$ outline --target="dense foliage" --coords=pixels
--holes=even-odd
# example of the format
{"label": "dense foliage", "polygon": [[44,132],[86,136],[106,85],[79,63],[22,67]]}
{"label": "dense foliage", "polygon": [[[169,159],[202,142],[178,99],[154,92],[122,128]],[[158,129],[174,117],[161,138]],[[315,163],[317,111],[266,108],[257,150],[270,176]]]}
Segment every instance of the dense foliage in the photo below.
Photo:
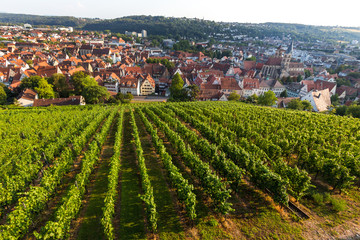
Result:
{"label": "dense foliage", "polygon": [[[233,195],[251,186],[274,199],[274,204],[287,205],[291,196],[298,200],[307,195],[316,198],[317,187],[311,185],[311,180],[316,180],[329,190],[340,192],[358,184],[360,177],[360,120],[356,118],[255,106],[238,102],[186,102],[130,105],[116,107],[84,106],[0,110],[0,212],[3,223],[0,227],[0,239],[21,239],[31,235],[34,226],[47,210],[47,204],[51,203],[59,192],[59,188],[66,186],[59,202],[53,206],[54,214],[39,225],[33,235],[39,239],[67,239],[83,205],[91,177],[96,175],[94,170],[104,144],[112,129],[115,137],[114,150],[107,175],[108,183],[104,188],[103,205],[101,217],[102,230],[107,239],[116,239],[115,209],[118,205],[121,178],[122,164],[121,153],[123,149],[124,134],[128,134],[134,147],[133,165],[139,177],[135,196],[144,201],[140,205],[147,217],[147,225],[155,235],[160,226],[158,216],[162,207],[155,204],[160,198],[156,191],[153,175],[148,174],[146,157],[149,153],[139,135],[143,125],[147,135],[152,141],[158,162],[160,168],[174,191],[173,200],[179,203],[184,219],[196,224],[204,204],[224,217],[232,211]],[[342,205],[332,198],[331,203],[335,211],[344,211]],[[66,179],[74,169],[78,167],[71,179]],[[351,112],[360,109],[354,105],[349,107]],[[70,180],[69,186],[63,183]]]}

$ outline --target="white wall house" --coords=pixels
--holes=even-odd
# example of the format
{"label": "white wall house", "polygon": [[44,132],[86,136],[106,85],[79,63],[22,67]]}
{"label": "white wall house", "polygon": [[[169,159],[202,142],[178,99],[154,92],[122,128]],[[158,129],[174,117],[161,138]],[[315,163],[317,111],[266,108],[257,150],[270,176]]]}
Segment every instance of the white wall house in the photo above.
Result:
{"label": "white wall house", "polygon": [[325,90],[315,91],[311,91],[303,97],[302,96],[301,100],[308,100],[311,104],[313,108],[314,111],[318,112],[327,111],[331,104],[329,89],[323,89]]}

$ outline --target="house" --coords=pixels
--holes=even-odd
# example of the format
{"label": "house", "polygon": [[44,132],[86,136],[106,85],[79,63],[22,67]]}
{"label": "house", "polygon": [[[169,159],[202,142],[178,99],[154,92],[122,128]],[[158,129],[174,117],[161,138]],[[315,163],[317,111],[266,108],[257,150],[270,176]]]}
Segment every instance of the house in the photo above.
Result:
{"label": "house", "polygon": [[305,96],[308,92],[307,87],[308,85],[303,84],[296,82],[289,83],[291,84],[286,85],[287,95],[290,97],[300,97]]}
{"label": "house", "polygon": [[141,82],[140,93],[142,95],[149,95],[155,93],[155,82],[153,78],[148,74]]}
{"label": "house", "polygon": [[111,73],[110,76],[103,80],[103,86],[107,88],[108,91],[110,91],[118,93],[119,91],[119,87],[120,79],[115,73]]}
{"label": "house", "polygon": [[315,82],[315,90],[320,90],[329,89],[330,96],[334,95],[336,94],[336,90],[337,84],[333,82],[329,82],[324,80],[318,80],[316,81]]}
{"label": "house", "polygon": [[79,52],[79,54],[82,56],[88,54],[92,54],[94,47],[93,45],[84,44],[80,47]]}
{"label": "house", "polygon": [[122,78],[121,78],[119,87],[119,91],[124,94],[130,93],[135,96],[139,96],[140,94],[140,87],[141,83],[139,78],[137,78],[132,75],[129,75]]}
{"label": "house", "polygon": [[243,80],[239,82],[239,85],[242,89],[242,96],[244,97],[248,97],[252,95],[257,93],[259,88],[259,80],[257,79],[248,78],[244,78]]}
{"label": "house", "polygon": [[242,90],[239,85],[237,81],[233,78],[221,78],[220,84],[221,88],[221,92],[226,93],[224,94],[228,95],[232,92],[236,92],[237,94],[241,95],[242,91]]}
{"label": "house", "polygon": [[277,97],[279,97],[282,92],[286,90],[286,88],[277,80],[262,80],[259,84],[258,96],[259,95],[261,95],[270,90],[274,92]]}
{"label": "house", "polygon": [[202,101],[210,101],[208,100],[214,101],[218,101],[224,94],[217,89],[205,88],[206,89],[201,89],[199,94],[198,99]]}
{"label": "house", "polygon": [[311,104],[313,108],[314,111],[319,112],[326,111],[331,105],[330,93],[328,88],[327,88],[323,90],[315,90],[311,91],[303,97],[302,96],[301,100],[308,100]]}
{"label": "house", "polygon": [[343,86],[338,87],[336,90],[336,94],[338,94],[339,98],[342,99],[355,99],[357,97],[358,93],[358,89],[348,86],[343,85]]}
{"label": "house", "polygon": [[85,105],[85,99],[81,96],[72,96],[68,98],[64,98],[46,99],[35,99],[33,105],[33,107],[45,107],[53,105],[57,106],[74,105]]}
{"label": "house", "polygon": [[29,107],[33,106],[34,101],[37,99],[38,99],[38,94],[34,91],[31,89],[24,89],[20,95],[20,98],[18,98],[18,101],[21,106],[25,107]]}

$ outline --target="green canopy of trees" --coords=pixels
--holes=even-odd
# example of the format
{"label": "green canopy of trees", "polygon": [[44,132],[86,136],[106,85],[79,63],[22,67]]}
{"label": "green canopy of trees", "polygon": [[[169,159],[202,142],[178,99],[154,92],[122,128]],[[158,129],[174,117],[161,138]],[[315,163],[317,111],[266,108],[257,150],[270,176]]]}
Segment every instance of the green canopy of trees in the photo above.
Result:
{"label": "green canopy of trees", "polygon": [[306,100],[301,101],[300,99],[292,99],[289,103],[287,107],[287,108],[297,110],[302,110],[311,111],[313,108],[310,102]]}
{"label": "green canopy of trees", "polygon": [[39,98],[43,98],[47,99],[51,98],[55,98],[55,93],[53,89],[53,85],[49,84],[47,80],[46,79],[39,76],[31,76],[26,78],[25,78],[21,81],[20,88],[23,89],[29,88],[34,90],[38,93],[39,97]]}
{"label": "green canopy of trees", "polygon": [[96,104],[102,102],[103,102],[109,99],[110,95],[106,88],[98,85],[93,86],[92,85],[84,87],[82,94],[82,95],[85,99],[86,103],[91,104]]}
{"label": "green canopy of trees", "polygon": [[182,78],[179,73],[177,73],[173,76],[171,85],[169,89],[170,89],[170,99],[173,99],[174,101],[181,100],[183,93],[182,95],[182,91],[184,83],[184,82]]}
{"label": "green canopy of trees", "polygon": [[39,86],[39,82],[42,78],[40,76],[34,75],[36,76],[32,76],[24,78],[21,82],[20,87],[22,89],[31,88],[29,89],[34,89]]}
{"label": "green canopy of trees", "polygon": [[34,90],[38,93],[39,97],[39,98],[44,99],[48,99],[55,98],[55,94],[53,90],[53,86],[47,82],[44,78],[41,78],[38,83],[38,87],[35,87]]}
{"label": "green canopy of trees", "polygon": [[287,90],[283,90],[285,91],[281,92],[280,97],[286,98],[287,96],[288,98]]}
{"label": "green canopy of trees", "polygon": [[70,89],[66,80],[66,77],[62,74],[54,74],[48,79],[48,83],[53,85],[53,88],[56,93],[57,97],[62,97],[60,98],[69,97]]}
{"label": "green canopy of trees", "polygon": [[335,113],[336,115],[345,116],[351,116],[356,118],[360,118],[360,105],[355,105],[347,106],[343,105],[345,106],[338,106],[340,107],[336,108]]}
{"label": "green canopy of trees", "polygon": [[184,82],[179,73],[176,73],[172,79],[172,83],[170,87],[170,97],[167,101],[195,101],[198,97],[200,91],[197,85],[191,85],[184,88]]}
{"label": "green canopy of trees", "polygon": [[160,63],[166,67],[167,67],[167,68],[169,71],[175,67],[174,63],[171,62],[167,59],[161,59],[149,58],[145,61],[148,63]]}
{"label": "green canopy of trees", "polygon": [[239,100],[241,96],[235,92],[231,92],[228,98],[229,101],[238,101]]}
{"label": "green canopy of trees", "polygon": [[98,86],[98,84],[95,79],[86,74],[86,73],[80,71],[73,74],[70,80],[74,87],[74,93],[77,95],[81,95],[85,88],[85,87],[92,86]]}
{"label": "green canopy of trees", "polygon": [[258,103],[259,105],[270,106],[274,105],[277,100],[277,98],[274,92],[270,90],[264,93],[264,94],[259,96],[258,99]]}

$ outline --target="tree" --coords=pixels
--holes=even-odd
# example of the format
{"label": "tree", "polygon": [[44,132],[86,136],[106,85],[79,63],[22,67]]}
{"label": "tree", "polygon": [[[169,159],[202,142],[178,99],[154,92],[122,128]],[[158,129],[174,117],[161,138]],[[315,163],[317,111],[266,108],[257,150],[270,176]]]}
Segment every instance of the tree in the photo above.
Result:
{"label": "tree", "polygon": [[222,51],[222,52],[221,56],[224,57],[224,56],[228,57],[232,57],[233,54],[231,50],[226,50]]}
{"label": "tree", "polygon": [[308,111],[312,111],[313,109],[312,105],[311,104],[308,100],[303,100],[302,102],[301,100],[302,108],[303,110]]}
{"label": "tree", "polygon": [[305,78],[307,78],[311,76],[311,72],[307,69],[304,70],[305,76]]}
{"label": "tree", "polygon": [[312,111],[313,108],[310,102],[306,100],[301,101],[300,99],[292,99],[288,104],[287,108],[291,109],[300,110]]}
{"label": "tree", "polygon": [[345,116],[347,112],[347,109],[348,107],[344,105],[342,106],[340,106],[336,108],[336,112],[335,113],[336,115]]}
{"label": "tree", "polygon": [[29,59],[25,61],[27,62],[26,63],[31,67],[33,66],[33,60]]}
{"label": "tree", "polygon": [[343,85],[348,86],[352,86],[352,85],[349,79],[339,78],[336,79],[337,87],[339,87]]}
{"label": "tree", "polygon": [[228,98],[229,101],[238,101],[240,99],[240,95],[235,92],[231,92]]}
{"label": "tree", "polygon": [[91,104],[96,104],[100,102],[104,102],[104,101],[109,99],[110,95],[105,87],[100,86],[98,85],[93,86],[89,85],[91,86],[86,86],[83,90],[82,94],[85,99],[86,103]]}
{"label": "tree", "polygon": [[303,107],[301,103],[300,99],[293,99],[288,103],[287,108],[297,110],[302,110]]}
{"label": "tree", "polygon": [[7,99],[7,95],[3,87],[0,86],[0,105],[1,105],[5,104]]}
{"label": "tree", "polygon": [[255,94],[254,94],[250,96],[246,99],[247,102],[256,104],[258,101],[258,96]]}
{"label": "tree", "polygon": [[188,40],[180,40],[179,42],[174,44],[173,47],[174,50],[177,51],[181,50],[184,51],[188,51],[192,49],[190,44]]}
{"label": "tree", "polygon": [[127,99],[131,101],[134,97],[131,93],[127,93],[125,96],[125,99]]}
{"label": "tree", "polygon": [[38,83],[38,87],[35,87],[34,90],[38,93],[39,97],[39,98],[44,99],[42,98],[46,99],[55,98],[55,94],[53,90],[53,86],[47,82],[44,78],[41,78],[39,82]]}
{"label": "tree", "polygon": [[184,98],[184,91],[182,91],[184,83],[184,82],[179,73],[176,73],[173,78],[172,81],[170,88],[170,101],[182,101]]}
{"label": "tree", "polygon": [[263,95],[259,96],[258,100],[258,104],[266,106],[270,106],[274,105],[277,99],[275,93],[273,91],[269,90],[270,91],[265,92]]}
{"label": "tree", "polygon": [[5,92],[6,96],[7,94],[7,99],[11,98],[18,95],[16,94],[18,93],[13,92],[4,84],[0,82],[0,88],[2,88]]}
{"label": "tree", "polygon": [[352,105],[348,107],[346,113],[346,115],[349,115],[356,118],[360,118],[360,106],[356,105]]}
{"label": "tree", "polygon": [[75,89],[75,94],[77,95],[81,95],[86,86],[98,86],[98,84],[95,79],[86,74],[86,73],[80,71],[75,73],[74,73],[71,78],[71,81]]}
{"label": "tree", "polygon": [[196,101],[200,92],[200,90],[198,86],[196,85],[191,85],[186,88],[187,95],[188,99],[186,100],[191,101]]}
{"label": "tree", "polygon": [[42,78],[40,76],[34,75],[36,76],[32,76],[24,78],[21,82],[20,87],[22,89],[24,89],[29,88],[34,89],[39,86],[38,84],[39,82]]}
{"label": "tree", "polygon": [[287,90],[283,90],[285,91],[281,92],[280,97],[286,98],[287,96],[288,98]]}
{"label": "tree", "polygon": [[300,75],[298,75],[297,78],[297,82],[301,82],[303,79],[304,78]]}
{"label": "tree", "polygon": [[332,105],[337,106],[335,105],[339,105],[339,98],[338,94],[335,94],[331,96],[331,101]]}
{"label": "tree", "polygon": [[151,45],[152,47],[156,47],[160,45],[160,43],[155,39],[151,41]]}
{"label": "tree", "polygon": [[59,97],[69,97],[69,87],[67,82],[66,81],[66,77],[62,74],[54,74],[48,79],[48,83],[53,85],[53,87],[54,91],[58,93]]}

